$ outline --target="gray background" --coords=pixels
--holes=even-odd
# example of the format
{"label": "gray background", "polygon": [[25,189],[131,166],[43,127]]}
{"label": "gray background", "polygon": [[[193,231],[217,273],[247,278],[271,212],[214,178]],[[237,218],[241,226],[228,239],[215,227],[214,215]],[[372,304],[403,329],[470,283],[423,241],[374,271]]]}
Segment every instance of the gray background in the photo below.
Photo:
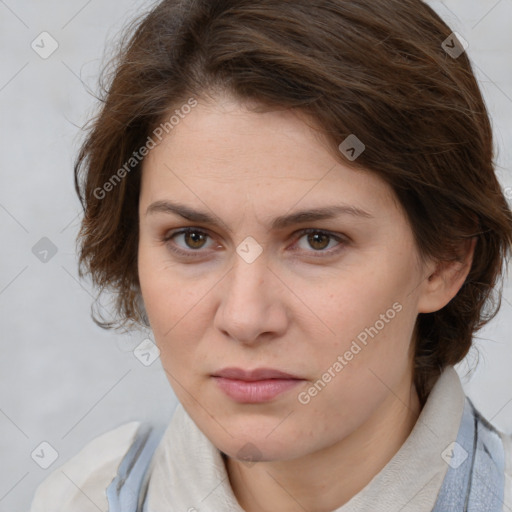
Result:
{"label": "gray background", "polygon": [[[54,1],[0,0],[0,149],[0,223],[2,238],[0,256],[1,374],[0,405],[0,512],[19,512],[28,509],[35,487],[49,472],[76,453],[88,440],[122,423],[138,418],[168,419],[176,402],[158,360],[146,367],[134,356],[133,349],[149,336],[146,331],[125,335],[100,330],[89,317],[94,292],[87,281],[78,282],[75,248],[80,209],[73,187],[72,164],[82,136],[80,128],[97,107],[90,91],[97,91],[98,71],[104,61],[104,49],[125,23],[143,10],[149,2],[82,0]],[[431,3],[451,26],[469,42],[468,52],[473,61],[493,120],[499,154],[497,171],[502,184],[512,199],[512,0],[449,0]],[[476,350],[458,367],[468,394],[484,414],[503,430],[512,433],[512,344],[509,338],[512,322],[512,295],[509,280],[505,282],[502,309],[490,326],[481,331],[476,341],[480,358],[477,370],[465,377],[476,361]],[[30,455],[45,440],[58,451],[58,459],[48,470],[41,469]],[[43,30],[49,32],[60,46],[48,59],[42,59],[30,46]],[[44,264],[31,250],[45,236],[57,247],[57,253]]]}

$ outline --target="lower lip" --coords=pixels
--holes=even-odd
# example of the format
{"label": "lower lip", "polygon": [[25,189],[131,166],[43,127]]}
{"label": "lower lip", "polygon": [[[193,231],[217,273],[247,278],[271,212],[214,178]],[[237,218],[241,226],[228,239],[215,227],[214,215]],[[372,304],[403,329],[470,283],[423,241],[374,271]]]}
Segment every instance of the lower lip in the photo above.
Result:
{"label": "lower lip", "polygon": [[302,381],[297,379],[269,379],[257,381],[247,381],[217,377],[214,378],[218,385],[224,393],[234,400],[241,403],[261,403],[270,401],[279,395],[295,387]]}

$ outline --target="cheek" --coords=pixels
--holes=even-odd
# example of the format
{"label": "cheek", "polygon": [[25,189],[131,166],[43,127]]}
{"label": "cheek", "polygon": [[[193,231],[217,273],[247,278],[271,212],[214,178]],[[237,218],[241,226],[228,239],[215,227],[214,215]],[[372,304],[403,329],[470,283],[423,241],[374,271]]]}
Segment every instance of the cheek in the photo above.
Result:
{"label": "cheek", "polygon": [[387,392],[385,382],[392,388],[399,383],[410,368],[411,349],[411,338],[417,312],[414,304],[415,297],[410,295],[411,281],[407,268],[394,274],[374,266],[372,271],[353,272],[344,279],[334,281],[320,294],[310,297],[317,308],[315,312],[325,326],[329,326],[327,337],[314,336],[310,328],[311,339],[315,339],[315,343],[308,347],[310,361],[314,362],[316,374],[323,399],[316,400],[318,407],[322,402],[327,410],[342,403],[352,410],[378,403],[380,397]]}
{"label": "cheek", "polygon": [[155,273],[148,273],[141,281],[141,287],[147,312],[155,342],[160,351],[160,360],[167,379],[178,399],[183,405],[189,405],[190,396],[198,395],[196,387],[197,383],[194,370],[198,367],[197,360],[197,345],[202,336],[202,328],[198,319],[198,314],[194,305],[197,301],[193,295],[177,291],[179,289],[174,282],[171,288],[166,279],[159,278]]}
{"label": "cheek", "polygon": [[313,418],[315,427],[323,430],[315,434],[323,438],[334,440],[355,430],[371,416],[383,402],[394,396],[394,390],[400,389],[410,370],[410,338],[411,312],[404,307],[399,311],[393,309],[391,304],[391,309],[383,308],[384,315],[388,311],[388,323],[363,308],[358,318],[343,315],[339,317],[339,329],[335,341],[330,343],[319,340],[315,351],[309,352],[309,359],[316,370],[314,379],[303,389],[298,401],[298,408],[304,415],[304,425]]}
{"label": "cheek", "polygon": [[170,383],[180,399],[186,397],[180,397],[180,383],[188,388],[193,387],[194,370],[201,367],[197,360],[199,356],[198,347],[212,321],[207,310],[208,296],[216,282],[210,277],[192,279],[179,272],[164,260],[153,257],[154,251],[143,251],[139,251],[139,279],[144,303],[156,344],[159,348],[161,361]]}
{"label": "cheek", "polygon": [[[303,298],[303,301],[316,318],[316,323],[326,335],[324,339],[326,346],[331,345],[337,350],[349,349],[352,340],[358,339],[364,344],[365,340],[383,338],[392,333],[394,339],[403,326],[404,308],[403,302],[408,290],[407,279],[394,276],[384,270],[380,273],[373,265],[373,271],[368,271],[363,268],[355,269],[324,281],[322,289],[312,288],[310,283],[305,283],[303,287],[294,289],[297,296]],[[313,327],[311,322],[309,328]]]}
{"label": "cheek", "polygon": [[193,317],[196,309],[209,290],[209,279],[191,279],[186,277],[186,271],[179,272],[165,257],[164,250],[148,247],[140,247],[138,257],[138,269],[140,286],[145,306],[155,337],[162,339],[170,335]]}

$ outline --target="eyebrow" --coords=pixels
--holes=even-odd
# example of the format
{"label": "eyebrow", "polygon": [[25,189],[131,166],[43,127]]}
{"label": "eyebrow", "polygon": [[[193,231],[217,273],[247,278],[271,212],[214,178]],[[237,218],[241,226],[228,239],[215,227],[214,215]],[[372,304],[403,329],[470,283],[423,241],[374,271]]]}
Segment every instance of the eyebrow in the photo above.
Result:
{"label": "eyebrow", "polygon": [[[375,218],[370,213],[360,208],[350,205],[334,205],[298,211],[290,214],[277,217],[272,221],[271,230],[281,230],[293,225],[310,222],[333,219],[343,215],[348,215],[368,219]],[[146,216],[157,213],[174,214],[178,215],[190,221],[215,226],[223,223],[218,221],[216,217],[206,212],[193,209],[185,205],[165,200],[155,202],[148,206],[146,212]]]}

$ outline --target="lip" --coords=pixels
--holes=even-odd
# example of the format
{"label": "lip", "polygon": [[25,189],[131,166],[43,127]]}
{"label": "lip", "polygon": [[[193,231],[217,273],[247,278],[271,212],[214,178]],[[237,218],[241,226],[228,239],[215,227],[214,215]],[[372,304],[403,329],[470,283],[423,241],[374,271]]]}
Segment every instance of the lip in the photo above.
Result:
{"label": "lip", "polygon": [[262,403],[270,401],[304,381],[304,379],[276,369],[262,368],[251,370],[245,370],[238,368],[225,368],[213,374],[212,376],[221,390],[228,396],[235,401],[241,403]]}
{"label": "lip", "polygon": [[213,374],[214,377],[219,377],[236,380],[249,381],[258,381],[270,379],[293,379],[304,380],[299,377],[279,370],[268,368],[259,368],[251,370],[246,370],[234,367],[229,367],[218,371]]}

